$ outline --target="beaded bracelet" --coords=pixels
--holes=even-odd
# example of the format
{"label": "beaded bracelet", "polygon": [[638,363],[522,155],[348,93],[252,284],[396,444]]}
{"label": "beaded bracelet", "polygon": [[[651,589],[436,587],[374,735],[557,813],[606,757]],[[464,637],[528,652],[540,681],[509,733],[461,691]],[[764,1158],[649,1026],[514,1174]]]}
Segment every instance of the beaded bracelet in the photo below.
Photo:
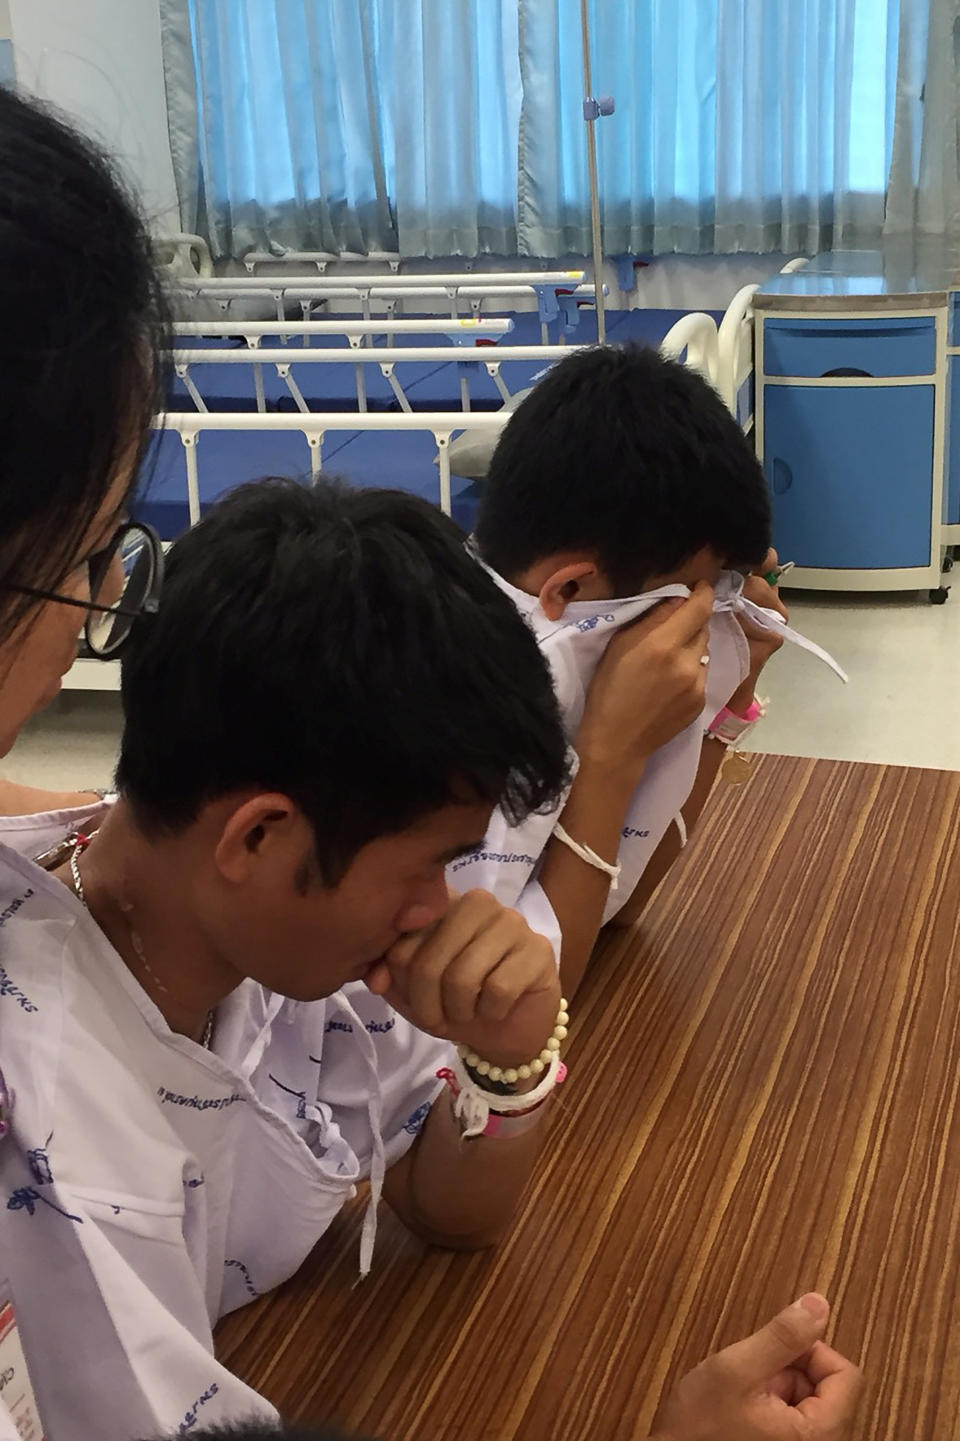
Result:
{"label": "beaded bracelet", "polygon": [[553,1033],[538,1056],[528,1063],[515,1067],[502,1068],[482,1059],[475,1053],[468,1051],[466,1047],[458,1045],[457,1050],[466,1070],[484,1081],[496,1084],[502,1083],[509,1086],[541,1075],[550,1064],[568,1033],[569,1016],[566,999],[561,999],[559,1012]]}

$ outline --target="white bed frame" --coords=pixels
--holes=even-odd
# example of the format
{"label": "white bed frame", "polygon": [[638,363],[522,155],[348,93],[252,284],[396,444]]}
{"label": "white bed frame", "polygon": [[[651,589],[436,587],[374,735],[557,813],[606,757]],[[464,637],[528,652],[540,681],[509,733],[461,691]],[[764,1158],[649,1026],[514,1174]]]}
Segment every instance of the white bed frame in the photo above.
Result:
{"label": "white bed frame", "polygon": [[712,316],[702,312],[693,312],[678,320],[664,338],[660,347],[661,353],[672,359],[681,360],[688,366],[701,374],[719,389],[719,350],[717,325]]}
{"label": "white bed frame", "polygon": [[449,445],[453,436],[463,431],[499,433],[509,418],[510,412],[502,411],[476,412],[468,416],[461,412],[421,412],[417,413],[371,412],[361,416],[354,412],[322,412],[262,414],[226,412],[198,414],[168,412],[154,420],[154,429],[178,433],[186,451],[187,493],[190,520],[193,525],[200,519],[200,501],[195,439],[199,434],[211,431],[294,431],[304,435],[310,448],[311,476],[319,475],[322,468],[322,441],[328,431],[351,431],[422,432],[432,434],[437,444],[439,463],[439,504],[447,515],[451,510],[451,479]]}
{"label": "white bed frame", "polygon": [[[308,319],[316,306],[333,302],[358,302],[363,320],[373,320],[372,304],[383,304],[388,316],[397,315],[397,307],[405,302],[429,302],[431,306],[446,305],[453,320],[461,317],[461,305],[468,304],[473,318],[480,318],[483,303],[495,300],[507,305],[534,299],[541,308],[546,294],[552,292],[559,303],[559,292],[568,292],[579,302],[596,302],[595,285],[583,283],[583,272],[544,272],[544,277],[505,273],[504,279],[492,274],[482,280],[476,276],[318,276],[315,281],[306,276],[280,277],[223,277],[173,276],[172,292],[176,301],[215,301],[225,317],[237,302],[263,301],[272,302],[278,320],[284,321],[287,303],[299,303],[304,321]],[[548,344],[548,321],[556,316],[544,314],[541,309],[541,339]]]}
{"label": "white bed frame", "polygon": [[403,258],[396,252],[372,251],[367,254],[348,252],[336,253],[321,251],[300,251],[290,250],[278,255],[263,251],[250,251],[242,259],[249,274],[255,274],[259,265],[315,265],[318,273],[323,274],[330,264],[386,264],[394,274],[400,270]]}
{"label": "white bed frame", "polygon": [[185,288],[193,288],[203,293],[228,292],[256,292],[266,287],[271,289],[292,290],[317,285],[325,290],[346,291],[383,287],[404,291],[416,291],[425,287],[435,287],[456,292],[463,288],[483,288],[499,295],[501,286],[513,287],[522,286],[531,290],[537,287],[560,288],[579,286],[585,279],[584,270],[557,270],[541,272],[432,273],[407,275],[364,273],[360,275],[314,276],[301,274],[260,276],[183,276],[179,282]]}
{"label": "white bed frame", "polygon": [[173,328],[176,336],[243,337],[251,347],[257,346],[264,335],[275,335],[280,331],[285,339],[291,336],[302,337],[305,347],[313,339],[328,337],[346,337],[353,347],[371,342],[378,336],[417,334],[443,335],[456,344],[472,345],[479,338],[502,336],[514,330],[514,320],[506,318],[435,318],[396,320],[382,319],[378,320],[332,319],[305,321],[283,321],[282,326],[276,321],[238,319],[228,321],[176,321]]}
{"label": "white bed frame", "polygon": [[[753,298],[760,286],[752,283],[737,292],[727,309],[719,327],[718,389],[731,412],[738,420],[745,432],[749,433],[754,425],[754,414],[744,414],[740,405],[741,390],[749,381],[753,372],[754,330]],[[787,263],[779,273],[789,274],[804,268],[809,262],[807,257],[798,257]]]}
{"label": "white bed frame", "polygon": [[212,277],[214,273],[212,257],[206,240],[202,236],[186,233],[156,238],[153,243],[154,256],[159,269],[171,278]]}
{"label": "white bed frame", "polygon": [[[553,363],[583,347],[538,345],[482,347],[455,351],[438,347],[358,348],[350,351],[320,347],[288,349],[175,349],[171,354],[176,376],[183,381],[199,413],[207,413],[207,407],[189,372],[191,365],[238,365],[253,366],[259,414],[266,412],[261,366],[274,364],[301,413],[310,414],[310,409],[291,371],[298,365],[353,365],[355,370],[358,414],[368,414],[364,367],[377,364],[404,413],[411,413],[412,407],[395,373],[395,367],[402,363],[471,364],[484,367],[494,383],[504,404],[513,398],[500,373],[501,366],[511,361]],[[461,409],[463,413],[471,413],[468,376],[460,374]]]}

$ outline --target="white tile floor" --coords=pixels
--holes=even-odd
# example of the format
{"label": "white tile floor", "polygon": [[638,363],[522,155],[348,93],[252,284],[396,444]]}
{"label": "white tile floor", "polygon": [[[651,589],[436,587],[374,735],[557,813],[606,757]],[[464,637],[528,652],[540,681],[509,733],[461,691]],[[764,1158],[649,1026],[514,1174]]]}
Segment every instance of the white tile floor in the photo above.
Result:
{"label": "white tile floor", "polygon": [[[768,665],[763,689],[771,698],[770,714],[755,734],[756,748],[770,752],[960,770],[960,584],[944,607],[931,606],[924,595],[846,596],[792,592],[786,595],[795,627],[830,650],[851,676],[845,687],[823,664],[788,645]],[[113,694],[70,692],[30,724],[0,769],[10,779],[53,788],[108,785],[112,776],[120,729],[119,699]]]}
{"label": "white tile floor", "polygon": [[849,685],[843,685],[825,665],[786,644],[765,670],[762,691],[772,699],[768,716],[755,733],[756,748],[767,752],[960,770],[960,585],[943,606],[930,605],[927,594],[849,595],[788,592],[785,596],[795,627],[828,650],[849,674]]}

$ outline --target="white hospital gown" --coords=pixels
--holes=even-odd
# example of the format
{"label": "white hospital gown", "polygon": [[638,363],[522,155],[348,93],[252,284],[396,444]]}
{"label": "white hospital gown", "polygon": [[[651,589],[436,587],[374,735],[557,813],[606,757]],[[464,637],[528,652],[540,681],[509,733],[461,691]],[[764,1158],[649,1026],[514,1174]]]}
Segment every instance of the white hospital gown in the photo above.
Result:
{"label": "white hospital gown", "polygon": [[[779,614],[754,605],[742,596],[743,577],[725,571],[715,589],[716,601],[709,629],[706,705],[699,719],[651,756],[628,808],[617,857],[622,869],[617,889],[611,888],[603,915],[605,923],[626,903],[663,837],[690,795],[698,771],[704,731],[749,673],[749,647],[736,615],[740,612],[817,655],[846,680],[836,663],[823,651],[785,625]],[[491,570],[499,587],[510,596],[531,627],[550,666],[565,728],[572,747],[583,715],[588,688],[605,649],[617,631],[666,599],[690,597],[685,585],[670,585],[629,598],[570,603],[559,620],[549,620],[536,597],[512,586]],[[553,810],[512,826],[500,810],[495,812],[481,849],[454,862],[447,873],[451,886],[460,891],[478,887],[493,892],[503,904],[521,909],[536,929],[536,921],[529,912],[532,894],[540,911],[545,900],[536,878],[540,860],[565,802],[564,796]]]}
{"label": "white hospital gown", "polygon": [[[273,1408],[214,1359],[211,1330],[217,1319],[292,1275],[363,1177],[395,1162],[413,1142],[440,1087],[435,1072],[449,1061],[449,1046],[416,1030],[359,984],[313,1004],[294,1004],[247,980],[219,1007],[211,1052],[172,1032],[78,900],[14,849],[37,851],[63,833],[75,816],[60,815],[0,822],[0,902],[0,1065],[14,1097],[12,1133],[0,1141],[0,1274],[9,1280],[46,1441],[130,1441],[131,1436],[177,1433],[244,1415],[274,1416]],[[367,1225],[363,1244],[369,1261],[373,1226]]]}

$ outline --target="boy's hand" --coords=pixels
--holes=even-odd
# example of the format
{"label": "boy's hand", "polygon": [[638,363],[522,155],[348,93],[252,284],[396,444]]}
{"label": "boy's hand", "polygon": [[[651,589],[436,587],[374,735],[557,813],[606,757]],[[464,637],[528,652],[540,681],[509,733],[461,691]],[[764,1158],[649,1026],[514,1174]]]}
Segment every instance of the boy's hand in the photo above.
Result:
{"label": "boy's hand", "polygon": [[658,1425],[649,1441],[767,1441],[849,1441],[863,1382],[858,1368],[820,1341],[829,1315],[829,1303],[814,1293],[786,1309],[758,1333],[707,1359],[682,1379],[664,1403]]}
{"label": "boy's hand", "polygon": [[743,589],[743,595],[757,605],[778,612],[785,621],[789,621],[789,614],[782,600],[777,586],[769,583],[764,577],[777,570],[779,563],[778,551],[771,548],[760,565],[746,577]]}
{"label": "boy's hand", "polygon": [[581,760],[607,768],[625,777],[639,776],[648,757],[696,720],[704,708],[707,669],[700,661],[708,652],[708,628],[713,609],[714,591],[701,581],[688,599],[665,601],[614,636],[601,659],[590,686],[576,744]]}
{"label": "boy's hand", "polygon": [[538,1055],[553,1032],[560,1007],[560,987],[553,947],[546,938],[533,932],[519,913],[505,907],[487,892],[476,890],[451,897],[449,909],[435,925],[399,939],[367,978],[366,984],[416,1027],[441,1038],[461,1043],[491,1062],[504,1068],[523,1065]]}
{"label": "boy's hand", "polygon": [[[752,704],[761,672],[769,659],[784,644],[777,632],[761,627],[740,614],[738,620],[748,641],[750,654],[750,672],[728,703],[729,707],[736,715],[746,712]],[[757,605],[775,611],[788,621],[789,614],[780,597],[778,589],[768,583],[764,576],[775,569],[779,562],[777,552],[771,548],[760,566],[747,577],[743,589],[743,595]]]}

